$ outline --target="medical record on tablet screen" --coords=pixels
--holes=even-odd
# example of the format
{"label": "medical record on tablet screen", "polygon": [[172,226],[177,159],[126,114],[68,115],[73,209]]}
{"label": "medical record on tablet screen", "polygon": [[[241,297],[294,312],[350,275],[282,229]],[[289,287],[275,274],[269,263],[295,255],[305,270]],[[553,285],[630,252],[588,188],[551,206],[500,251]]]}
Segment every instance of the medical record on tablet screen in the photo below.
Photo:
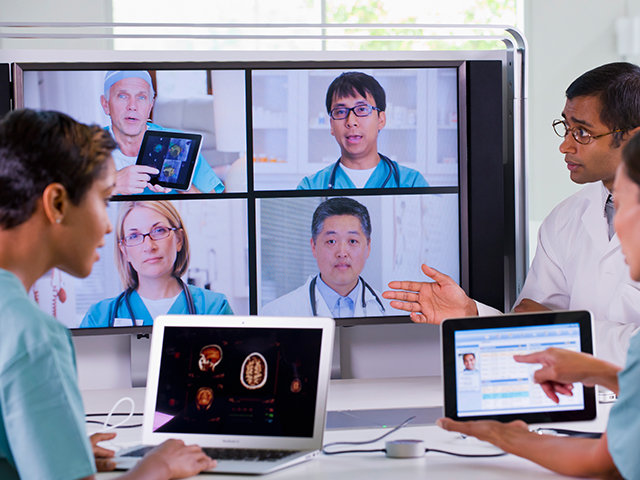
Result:
{"label": "medical record on tablet screen", "polygon": [[550,421],[584,420],[595,417],[595,396],[592,388],[585,387],[580,383],[573,384],[573,396],[558,395],[560,400],[557,404],[547,397],[540,385],[533,381],[535,371],[541,368],[540,364],[517,363],[513,355],[525,355],[554,347],[579,352],[592,353],[590,314],[586,312],[552,312],[544,314],[513,315],[460,321],[446,321],[443,325],[443,343],[445,387],[445,414],[461,420],[484,418],[494,418],[507,421],[517,418],[534,423]]}

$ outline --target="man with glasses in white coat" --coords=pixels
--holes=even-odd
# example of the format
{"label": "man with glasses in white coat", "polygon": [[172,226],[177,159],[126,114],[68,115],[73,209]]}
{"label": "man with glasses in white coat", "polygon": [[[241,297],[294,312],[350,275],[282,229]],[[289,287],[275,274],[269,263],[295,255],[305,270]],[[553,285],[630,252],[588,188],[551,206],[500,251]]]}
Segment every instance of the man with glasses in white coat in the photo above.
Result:
{"label": "man with glasses in white coat", "polygon": [[[566,102],[561,118],[552,122],[555,133],[563,139],[560,146],[573,182],[586,186],[559,204],[544,221],[538,233],[538,247],[523,288],[514,308],[515,313],[544,310],[585,309],[594,313],[596,356],[619,365],[624,365],[630,337],[638,330],[640,322],[640,284],[630,279],[628,266],[624,262],[619,241],[613,230],[613,183],[617,167],[621,162],[623,145],[640,129],[640,67],[629,63],[621,62],[603,65],[587,72],[574,81],[566,91]],[[439,324],[446,318],[465,316],[496,314],[496,310],[470,299],[451,278],[423,264],[423,272],[435,282],[390,282],[391,290],[383,293],[393,307],[410,312],[413,321]]]}

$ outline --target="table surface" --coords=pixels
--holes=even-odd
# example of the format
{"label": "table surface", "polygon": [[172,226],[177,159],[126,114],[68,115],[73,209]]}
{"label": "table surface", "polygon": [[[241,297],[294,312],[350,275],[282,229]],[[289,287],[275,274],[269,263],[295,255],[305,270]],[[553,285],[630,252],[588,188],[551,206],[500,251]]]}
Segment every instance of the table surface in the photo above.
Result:
{"label": "table surface", "polygon": [[[331,456],[321,455],[312,460],[268,475],[268,480],[301,479],[323,479],[340,480],[401,478],[406,480],[425,479],[433,480],[470,477],[475,480],[492,479],[531,479],[564,478],[526,460],[510,455],[494,458],[461,458],[429,451],[424,457],[416,459],[390,459],[381,453],[359,453]],[[439,377],[417,377],[413,378],[331,380],[327,406],[328,411],[435,407],[442,406],[442,387]],[[365,447],[369,449],[384,448],[384,441],[396,439],[416,439],[425,441],[426,447],[461,453],[477,454],[498,453],[498,448],[472,438],[463,438],[458,434],[444,431],[435,426],[408,426],[384,440]],[[119,398],[126,396],[133,398],[136,412],[143,412],[144,388],[132,389],[82,391],[87,414],[108,412]],[[329,430],[325,432],[324,444],[339,441],[358,441],[376,438],[389,430],[381,428],[362,428],[349,430]],[[590,422],[573,422],[554,426],[585,431],[604,431],[610,405],[598,405],[598,419]],[[141,438],[141,428],[118,430],[118,436],[114,441],[104,443],[106,447],[121,448],[138,444]],[[116,478],[121,474],[115,472],[97,474],[100,480]],[[88,424],[89,434],[100,430],[100,425]],[[129,405],[123,403],[117,412],[129,412]],[[130,419],[129,424],[141,424],[141,416]],[[216,475],[215,479],[238,478],[231,475]]]}

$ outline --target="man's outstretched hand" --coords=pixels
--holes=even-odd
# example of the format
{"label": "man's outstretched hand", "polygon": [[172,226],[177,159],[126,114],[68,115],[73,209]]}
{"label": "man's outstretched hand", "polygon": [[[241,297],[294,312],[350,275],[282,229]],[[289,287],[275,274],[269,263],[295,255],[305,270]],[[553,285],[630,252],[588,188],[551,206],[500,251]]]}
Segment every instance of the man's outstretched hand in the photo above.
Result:
{"label": "man's outstretched hand", "polygon": [[394,308],[410,312],[411,320],[417,323],[441,324],[443,319],[478,315],[477,307],[474,301],[467,296],[463,289],[448,276],[428,266],[423,264],[422,270],[426,276],[434,280],[434,282],[396,281],[388,283],[391,290],[383,292],[382,297],[391,300],[390,305]]}

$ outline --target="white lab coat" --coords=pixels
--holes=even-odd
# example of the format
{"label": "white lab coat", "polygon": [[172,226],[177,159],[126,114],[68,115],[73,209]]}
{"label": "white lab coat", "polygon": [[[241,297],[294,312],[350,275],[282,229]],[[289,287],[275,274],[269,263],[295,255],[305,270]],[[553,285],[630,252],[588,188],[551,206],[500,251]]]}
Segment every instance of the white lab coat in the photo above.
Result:
{"label": "white lab coat", "polygon": [[[601,181],[588,185],[559,204],[542,223],[538,235],[538,248],[516,306],[523,298],[528,298],[555,310],[589,310],[593,313],[597,356],[624,367],[630,337],[640,329],[640,283],[632,281],[629,275],[629,268],[624,261],[617,235],[608,240],[608,228],[604,210],[603,187]],[[480,315],[495,313],[493,309],[479,304]]]}
{"label": "white lab coat", "polygon": [[[313,316],[311,304],[310,291],[310,283],[314,277],[310,276],[302,286],[291,292],[280,297],[261,308],[258,314],[266,316]],[[369,290],[365,288],[365,302],[366,308],[362,308],[361,293],[357,295],[358,299],[356,303],[354,317],[379,316],[385,316],[390,313],[391,308],[386,300],[382,298],[381,294],[376,291],[378,297],[385,307],[386,311],[383,311],[374,296]],[[333,317],[331,312],[320,292],[317,286],[315,288],[315,295],[317,316],[324,317]],[[357,288],[364,288],[361,282]]]}

